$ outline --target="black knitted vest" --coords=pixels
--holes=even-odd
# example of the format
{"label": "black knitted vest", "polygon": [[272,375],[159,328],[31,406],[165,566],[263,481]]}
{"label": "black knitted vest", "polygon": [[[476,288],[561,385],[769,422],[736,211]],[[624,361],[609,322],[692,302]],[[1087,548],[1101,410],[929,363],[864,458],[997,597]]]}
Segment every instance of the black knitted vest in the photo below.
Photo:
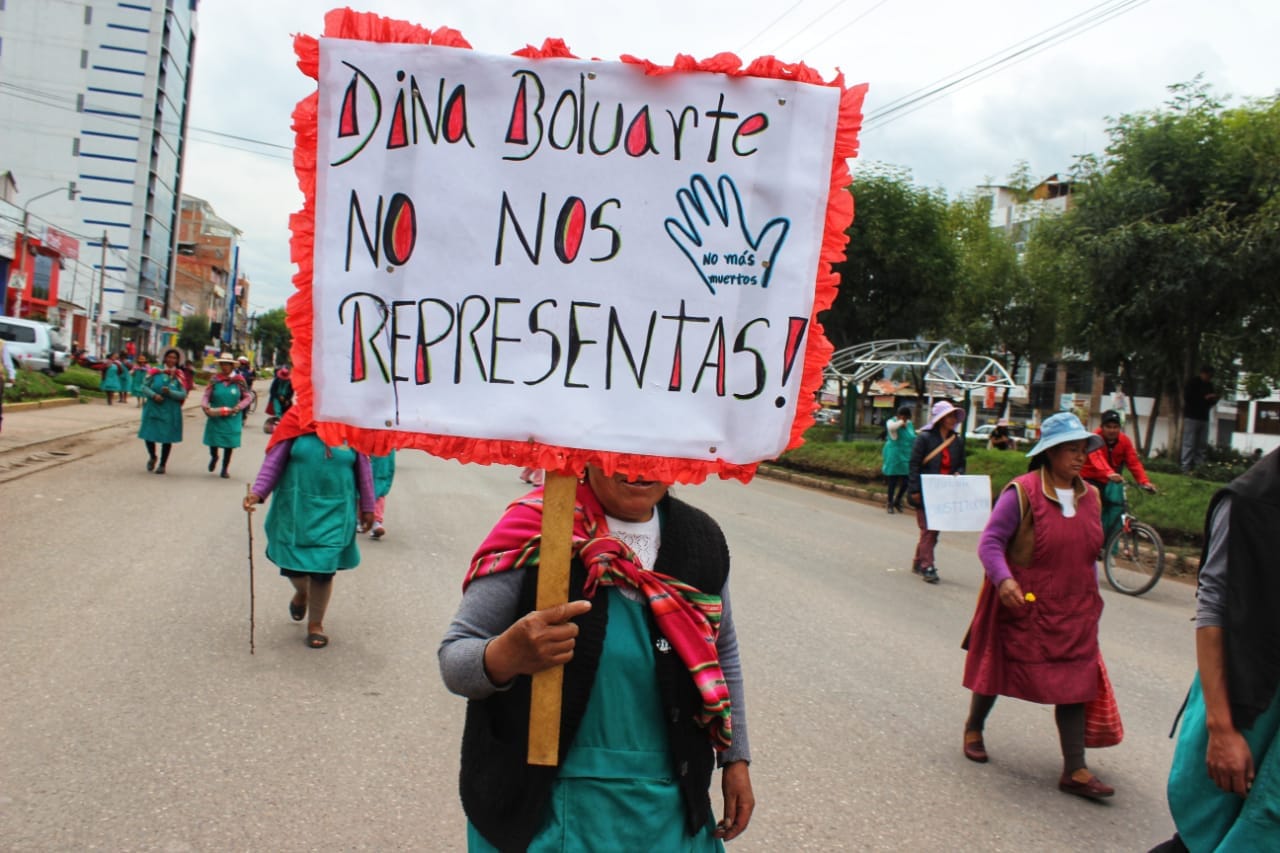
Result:
{"label": "black knitted vest", "polygon": [[[525,850],[542,825],[552,782],[559,769],[526,764],[531,677],[519,676],[510,689],[481,700],[468,701],[461,753],[460,791],[464,811],[481,835],[503,852]],[[702,701],[691,677],[676,653],[661,638],[650,615],[649,623],[672,760],[672,776],[678,780],[685,808],[686,831],[693,835],[708,822],[711,806],[708,792],[716,760],[706,730],[695,722]],[[661,520],[661,544],[654,570],[677,578],[701,590],[719,592],[728,577],[729,551],[718,525],[703,512],[668,495],[658,506]],[[564,761],[584,713],[598,667],[608,620],[607,596],[596,595],[592,609],[576,621],[580,629],[573,658],[564,673],[560,738],[560,765]],[[537,569],[528,569],[522,584],[519,614],[535,610]],[[576,557],[570,571],[570,600],[583,597],[586,569]]]}

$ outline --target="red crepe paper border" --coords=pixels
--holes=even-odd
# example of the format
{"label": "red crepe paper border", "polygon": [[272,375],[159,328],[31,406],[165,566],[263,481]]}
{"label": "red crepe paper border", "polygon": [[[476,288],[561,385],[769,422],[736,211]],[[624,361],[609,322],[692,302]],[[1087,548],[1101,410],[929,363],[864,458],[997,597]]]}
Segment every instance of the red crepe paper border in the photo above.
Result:
{"label": "red crepe paper border", "polygon": [[[700,72],[779,79],[838,88],[841,92],[827,208],[797,409],[787,449],[800,445],[818,404],[812,402],[823,381],[823,371],[833,351],[817,316],[831,306],[840,279],[832,267],[843,260],[854,209],[847,159],[856,156],[867,84],[846,87],[842,73],[829,82],[803,63],[786,63],[767,55],[745,65],[733,53],[721,53],[702,61],[681,53],[668,67],[625,54],[621,61],[641,67],[647,75]],[[587,464],[599,465],[607,474],[618,472],[668,483],[700,483],[711,475],[749,482],[758,464],[737,465],[726,462],[618,453],[524,442],[458,437],[393,430],[370,430],[332,422],[319,422],[318,435],[331,446],[345,442],[364,452],[381,455],[395,448],[418,448],[437,456],[467,463],[530,466],[582,475]],[[312,353],[313,340],[312,303],[318,122],[318,91],[299,101],[292,115],[295,137],[294,166],[304,198],[303,209],[291,216],[291,258],[298,268],[292,280],[297,291],[287,301],[287,321],[293,337],[293,384],[300,413],[309,421],[313,410]],[[395,43],[424,44],[471,49],[461,33],[448,27],[431,30],[419,25],[344,8],[332,10],[325,17],[324,37]],[[319,75],[319,40],[301,34],[293,40],[300,70],[315,80]],[[562,40],[547,38],[539,49],[530,45],[513,53],[528,58],[576,58]]]}

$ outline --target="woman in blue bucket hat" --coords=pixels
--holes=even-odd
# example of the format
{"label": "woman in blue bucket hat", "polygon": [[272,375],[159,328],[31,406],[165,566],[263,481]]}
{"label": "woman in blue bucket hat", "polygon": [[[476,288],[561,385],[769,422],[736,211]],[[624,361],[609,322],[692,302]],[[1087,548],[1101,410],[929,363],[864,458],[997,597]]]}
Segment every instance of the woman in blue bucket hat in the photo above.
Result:
{"label": "woman in blue bucket hat", "polygon": [[967,651],[963,684],[973,692],[964,734],[964,756],[980,764],[989,761],[983,738],[984,724],[998,694],[1053,706],[1064,761],[1059,790],[1093,800],[1112,796],[1115,791],[1092,774],[1085,764],[1085,703],[1098,697],[1102,675],[1097,631],[1103,603],[1098,587],[1096,560],[1103,538],[1098,491],[1079,476],[1088,454],[1100,446],[1102,438],[1086,430],[1075,415],[1064,411],[1044,420],[1039,441],[1027,455],[1032,459],[1029,472],[1014,479],[1002,492],[979,542],[978,552],[986,574],[964,647]]}

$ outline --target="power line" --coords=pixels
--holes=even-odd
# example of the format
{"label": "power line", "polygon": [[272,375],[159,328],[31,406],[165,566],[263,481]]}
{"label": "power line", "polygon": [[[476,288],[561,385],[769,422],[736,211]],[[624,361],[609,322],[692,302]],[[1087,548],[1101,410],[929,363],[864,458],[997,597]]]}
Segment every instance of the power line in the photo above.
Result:
{"label": "power line", "polygon": [[747,47],[753,43],[763,35],[768,32],[777,24],[786,17],[804,2],[804,0],[797,0],[793,4],[775,18],[768,24],[744,43],[738,50],[739,54],[745,53]]}
{"label": "power line", "polygon": [[1018,64],[1048,49],[1077,37],[1111,20],[1150,2],[1145,0],[1110,0],[1064,20],[1051,27],[896,99],[869,114],[863,125],[863,130],[873,130],[911,114],[952,92],[985,79],[1012,65]]}
{"label": "power line", "polygon": [[881,0],[843,26],[837,29],[818,42],[812,45],[801,53],[806,54],[824,45],[832,39],[852,26],[865,18],[890,1],[891,0]]}

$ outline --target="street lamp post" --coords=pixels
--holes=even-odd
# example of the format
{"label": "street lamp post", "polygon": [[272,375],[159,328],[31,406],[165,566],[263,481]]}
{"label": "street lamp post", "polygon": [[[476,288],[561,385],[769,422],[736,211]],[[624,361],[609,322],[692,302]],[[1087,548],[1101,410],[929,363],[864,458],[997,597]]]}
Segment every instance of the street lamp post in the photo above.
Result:
{"label": "street lamp post", "polygon": [[[56,188],[34,196],[22,206],[22,219],[20,240],[15,252],[15,270],[10,274],[9,287],[14,288],[16,279],[18,290],[15,299],[14,317],[20,317],[22,304],[23,293],[25,289],[25,266],[27,258],[27,251],[29,216],[28,208],[33,202],[62,191],[62,188]],[[79,193],[74,181],[70,181],[66,189],[68,200],[73,200]]]}

